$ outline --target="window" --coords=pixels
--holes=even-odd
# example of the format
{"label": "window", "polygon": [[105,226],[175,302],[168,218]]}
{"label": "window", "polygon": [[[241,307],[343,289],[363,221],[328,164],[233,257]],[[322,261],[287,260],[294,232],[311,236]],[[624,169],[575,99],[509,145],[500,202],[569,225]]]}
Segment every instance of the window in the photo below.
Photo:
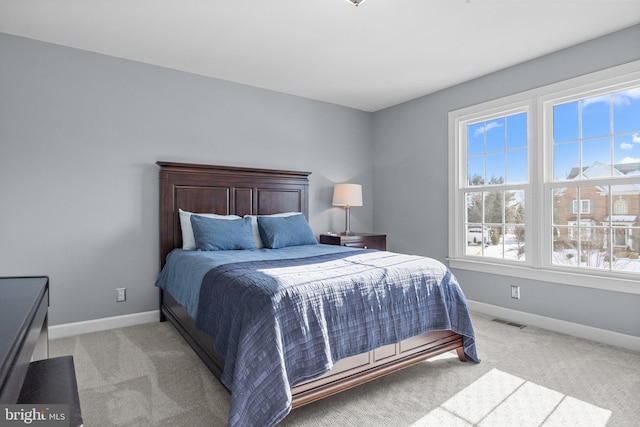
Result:
{"label": "window", "polygon": [[528,152],[527,111],[517,111],[512,114],[494,117],[466,124],[464,131],[467,151],[466,162],[467,180],[464,192],[466,203],[466,215],[465,224],[467,239],[465,255],[518,260],[524,260],[525,234],[525,193],[524,186],[528,181]]}
{"label": "window", "polygon": [[627,215],[628,213],[628,204],[627,200],[620,198],[614,201],[613,210],[614,215]]}
{"label": "window", "polygon": [[552,127],[545,135],[553,135],[543,143],[551,150],[553,176],[548,185],[553,193],[553,206],[561,205],[568,196],[572,198],[572,216],[564,215],[562,209],[555,208],[553,214],[553,229],[561,231],[553,236],[553,251],[552,264],[556,265],[607,271],[640,272],[640,265],[637,261],[640,247],[627,233],[640,225],[636,208],[636,217],[614,213],[621,210],[623,205],[630,202],[640,207],[640,151],[640,82],[629,86],[624,85],[618,90],[607,89],[588,96],[580,94],[546,102],[543,107]]}
{"label": "window", "polygon": [[[591,213],[591,200],[583,200],[577,201],[579,200],[576,199],[572,200],[572,213],[575,214],[587,214]],[[578,206],[580,206],[580,209],[578,209]]]}
{"label": "window", "polygon": [[[450,266],[503,274],[525,275],[534,278],[607,288],[610,282],[614,288],[640,292],[640,286],[636,285],[640,271],[640,92],[640,61],[632,64],[450,113],[450,207],[455,219],[450,222]],[[613,280],[603,283],[602,276]],[[595,279],[585,279],[584,273]]]}

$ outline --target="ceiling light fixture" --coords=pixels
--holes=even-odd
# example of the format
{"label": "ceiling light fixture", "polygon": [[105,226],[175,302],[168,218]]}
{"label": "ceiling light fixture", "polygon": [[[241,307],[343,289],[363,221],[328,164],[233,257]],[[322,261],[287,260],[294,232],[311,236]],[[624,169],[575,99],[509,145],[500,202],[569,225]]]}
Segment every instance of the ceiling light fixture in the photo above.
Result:
{"label": "ceiling light fixture", "polygon": [[345,0],[357,7],[358,6],[366,1],[367,0]]}

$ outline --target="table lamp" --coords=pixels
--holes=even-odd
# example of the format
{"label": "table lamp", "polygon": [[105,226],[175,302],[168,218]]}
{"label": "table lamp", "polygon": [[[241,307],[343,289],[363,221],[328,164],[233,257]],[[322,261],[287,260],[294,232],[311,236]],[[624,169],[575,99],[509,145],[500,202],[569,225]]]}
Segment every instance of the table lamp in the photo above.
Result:
{"label": "table lamp", "polygon": [[342,184],[336,184],[334,188],[332,206],[341,206],[345,208],[346,230],[340,234],[347,235],[351,235],[353,234],[350,229],[350,208],[353,206],[362,206],[362,186],[358,184],[351,184],[346,183]]}

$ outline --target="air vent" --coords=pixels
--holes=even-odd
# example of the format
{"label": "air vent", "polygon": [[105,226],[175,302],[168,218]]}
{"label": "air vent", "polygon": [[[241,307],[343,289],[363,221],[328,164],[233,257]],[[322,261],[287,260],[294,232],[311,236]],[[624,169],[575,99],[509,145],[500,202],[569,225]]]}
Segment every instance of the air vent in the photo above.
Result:
{"label": "air vent", "polygon": [[522,329],[526,327],[526,325],[522,325],[517,323],[512,322],[501,319],[499,319],[495,318],[497,319],[492,319],[492,321],[510,326],[516,327],[520,329]]}

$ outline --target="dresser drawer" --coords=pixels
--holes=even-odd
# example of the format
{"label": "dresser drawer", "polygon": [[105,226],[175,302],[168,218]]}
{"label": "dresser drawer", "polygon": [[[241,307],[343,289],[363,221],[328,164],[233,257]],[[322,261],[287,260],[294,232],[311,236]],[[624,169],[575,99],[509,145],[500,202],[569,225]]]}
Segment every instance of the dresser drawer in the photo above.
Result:
{"label": "dresser drawer", "polygon": [[362,233],[356,233],[351,235],[342,235],[326,234],[320,235],[320,244],[326,244],[339,245],[348,247],[368,249],[386,250],[386,235],[382,234]]}

